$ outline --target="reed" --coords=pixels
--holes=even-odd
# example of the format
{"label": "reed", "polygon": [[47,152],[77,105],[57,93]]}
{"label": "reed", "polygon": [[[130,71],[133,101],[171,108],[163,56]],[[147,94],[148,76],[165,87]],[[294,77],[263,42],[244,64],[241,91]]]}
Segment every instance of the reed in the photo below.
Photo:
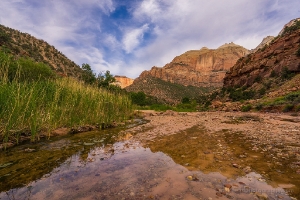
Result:
{"label": "reed", "polygon": [[[40,76],[34,80],[24,80],[24,76],[20,76],[25,63],[35,66],[35,62],[30,60],[19,62],[8,55],[0,54],[0,118],[0,138],[5,142],[12,140],[18,141],[20,134],[26,132],[30,133],[32,141],[39,139],[39,135],[43,130],[49,133],[53,130],[59,127],[69,127],[86,125],[109,124],[126,120],[132,112],[132,106],[130,98],[125,95],[117,94],[113,94],[104,89],[100,89],[96,87],[86,85],[73,78],[66,78],[46,79]],[[17,65],[17,69],[12,79],[9,70],[11,66]]]}

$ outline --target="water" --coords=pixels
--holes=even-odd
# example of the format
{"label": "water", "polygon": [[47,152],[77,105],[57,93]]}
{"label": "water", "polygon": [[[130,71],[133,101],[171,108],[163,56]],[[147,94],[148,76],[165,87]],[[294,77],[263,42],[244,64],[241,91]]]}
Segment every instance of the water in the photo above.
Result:
{"label": "water", "polygon": [[[132,140],[133,136],[129,133],[120,129],[111,129],[106,131],[83,133],[72,136],[57,138],[52,141],[44,141],[36,145],[29,144],[16,147],[5,152],[1,152],[0,165],[9,164],[8,166],[0,168],[0,199],[98,199],[216,199],[255,199],[264,192],[271,199],[291,199],[282,188],[272,186],[261,180],[261,175],[253,172],[246,175],[228,178],[213,170],[205,173],[184,162],[179,162],[175,156],[164,154],[165,148],[158,149],[151,145],[147,146],[136,140]],[[225,191],[225,184],[231,185],[229,191]]]}

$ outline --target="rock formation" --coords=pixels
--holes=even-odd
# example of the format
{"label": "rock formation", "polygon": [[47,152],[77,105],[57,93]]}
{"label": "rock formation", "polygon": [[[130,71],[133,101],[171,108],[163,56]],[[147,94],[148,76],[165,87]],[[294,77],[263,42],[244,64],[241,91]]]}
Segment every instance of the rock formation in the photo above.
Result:
{"label": "rock formation", "polygon": [[265,47],[265,45],[269,45],[271,42],[275,37],[273,36],[269,36],[265,37],[262,41],[256,48],[251,50],[250,53],[255,53],[256,51]]}
{"label": "rock formation", "polygon": [[236,64],[227,73],[224,79],[224,87],[240,87],[244,86],[248,87],[261,80],[264,80],[273,76],[279,76],[283,74],[285,69],[289,73],[300,73],[300,58],[298,54],[300,47],[300,31],[299,29],[287,34],[278,37],[271,42],[266,48],[261,49],[256,52],[238,60]]}
{"label": "rock formation", "polygon": [[181,55],[174,58],[173,61],[167,64],[162,68],[156,67],[152,67],[151,71],[146,71],[142,72],[138,79],[142,79],[148,76],[150,76],[161,79],[168,82],[180,84],[185,86],[189,85],[199,87],[221,87],[223,83],[223,79],[226,73],[236,62],[240,58],[246,55],[249,51],[241,46],[237,45],[233,43],[229,43],[221,46],[217,49],[209,49],[205,47],[199,50],[194,50],[188,51]]}
{"label": "rock formation", "polygon": [[134,79],[129,78],[125,76],[119,76],[117,75],[115,76],[116,82],[114,83],[122,88],[128,87],[129,86],[133,83]]}

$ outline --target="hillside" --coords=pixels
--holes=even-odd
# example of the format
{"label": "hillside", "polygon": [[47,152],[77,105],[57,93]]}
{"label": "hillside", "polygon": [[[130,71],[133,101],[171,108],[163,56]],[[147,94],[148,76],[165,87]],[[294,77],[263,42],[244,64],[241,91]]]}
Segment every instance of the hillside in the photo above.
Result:
{"label": "hillside", "polygon": [[246,56],[238,60],[236,64],[227,72],[224,81],[224,86],[222,90],[221,101],[237,101],[251,99],[255,99],[240,103],[234,103],[241,106],[246,104],[250,108],[251,106],[259,110],[264,109],[268,111],[299,111],[300,109],[300,19],[298,18],[288,23],[278,35],[269,44]]}
{"label": "hillside", "polygon": [[156,98],[160,103],[176,104],[181,101],[183,97],[194,98],[195,98],[204,93],[206,93],[212,88],[204,88],[192,86],[185,86],[180,84],[168,82],[158,78],[150,76],[144,76],[142,79],[140,78],[134,80],[134,84],[131,85],[127,87],[126,88],[127,91],[132,92],[142,91],[146,94]]}
{"label": "hillside", "polygon": [[38,62],[42,62],[46,64],[59,75],[66,76],[79,77],[82,72],[81,68],[53,46],[49,45],[48,43],[43,40],[35,38],[29,34],[25,33],[0,25],[0,48],[4,51],[12,54],[16,56],[29,57]]}
{"label": "hillside", "polygon": [[[153,66],[151,70],[142,72],[140,76],[134,81],[132,85],[126,88],[127,91],[142,91],[159,99],[175,102],[186,96],[179,95],[183,94],[177,90],[170,92],[160,90],[166,87],[162,86],[159,86],[159,83],[163,83],[175,84],[187,87],[188,86],[192,86],[195,90],[191,96],[196,96],[201,94],[204,90],[204,87],[206,92],[214,88],[220,88],[223,84],[223,79],[226,73],[235,63],[239,59],[250,52],[246,49],[233,43],[225,44],[216,49],[209,49],[205,47],[199,50],[194,50],[188,51],[181,55],[174,58],[172,61],[161,68]],[[162,80],[154,85],[147,80],[151,79]],[[172,93],[174,95],[167,96]],[[202,91],[199,94],[198,91]]]}

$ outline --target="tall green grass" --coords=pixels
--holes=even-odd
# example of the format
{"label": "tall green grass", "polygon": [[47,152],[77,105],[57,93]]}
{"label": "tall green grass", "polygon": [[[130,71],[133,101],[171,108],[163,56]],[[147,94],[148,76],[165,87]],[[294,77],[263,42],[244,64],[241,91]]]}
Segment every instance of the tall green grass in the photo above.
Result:
{"label": "tall green grass", "polygon": [[[69,127],[85,125],[108,124],[122,121],[128,118],[132,111],[132,106],[130,98],[124,95],[118,94],[113,94],[105,90],[86,85],[73,78],[55,78],[51,75],[48,79],[43,78],[43,73],[39,74],[37,73],[35,77],[31,74],[26,75],[22,69],[28,68],[33,69],[38,68],[30,73],[33,73],[42,70],[36,65],[41,65],[30,60],[16,60],[12,57],[0,52],[0,138],[5,142],[9,140],[14,140],[18,142],[20,134],[26,132],[30,133],[32,141],[39,139],[39,135],[42,131],[50,133],[53,130],[59,127]],[[12,74],[11,70],[12,68],[16,69]],[[27,81],[26,77],[31,77]]]}

